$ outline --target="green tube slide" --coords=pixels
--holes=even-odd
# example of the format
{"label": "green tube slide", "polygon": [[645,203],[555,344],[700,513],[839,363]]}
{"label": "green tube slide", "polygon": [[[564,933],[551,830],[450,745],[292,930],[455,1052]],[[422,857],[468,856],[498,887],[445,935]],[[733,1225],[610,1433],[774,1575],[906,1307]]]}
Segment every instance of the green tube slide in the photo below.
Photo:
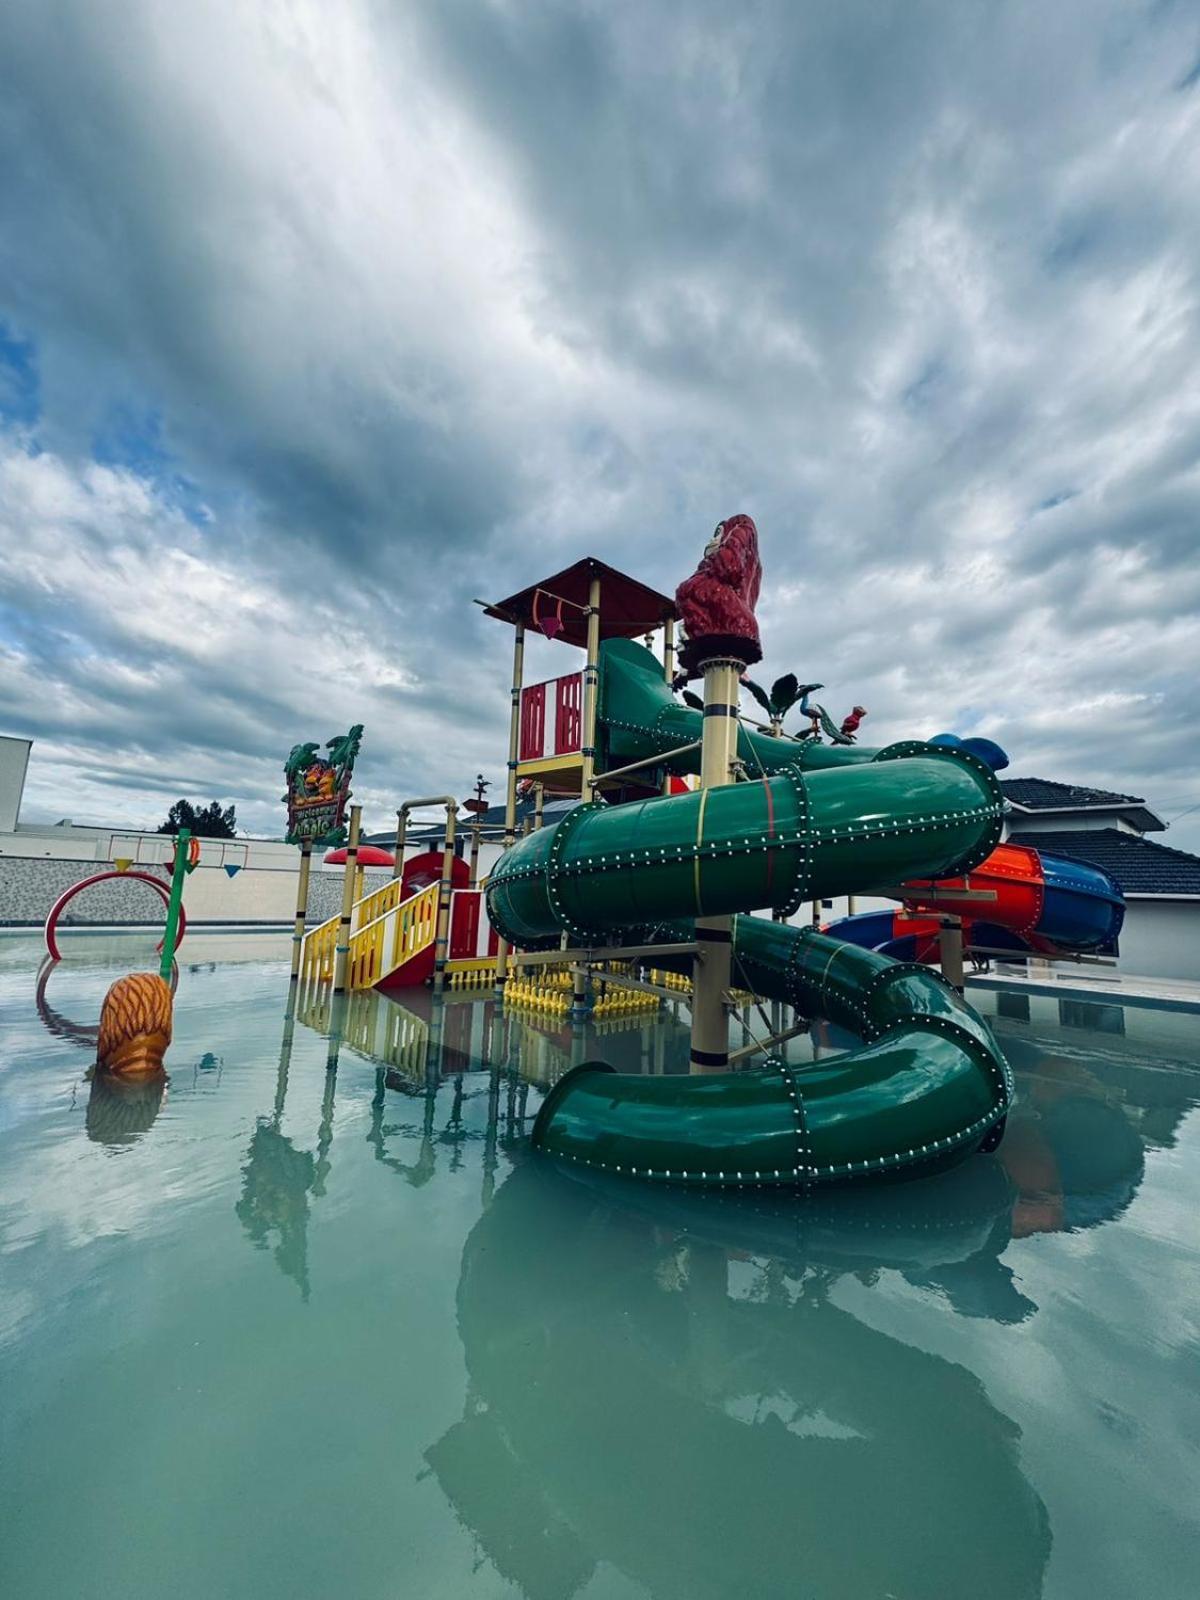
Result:
{"label": "green tube slide", "polygon": [[[852,1029],[864,1044],[840,1057],[798,1068],[775,1061],[757,1069],[677,1078],[619,1074],[595,1064],[573,1070],[551,1089],[534,1125],[534,1145],[570,1162],[656,1180],[723,1187],[780,1184],[802,1187],[934,1170],[998,1140],[1012,1093],[1010,1074],[984,1023],[940,975],[788,924],[737,914],[733,926],[734,983]],[[912,742],[877,750],[811,745],[742,732],[739,744],[747,780],[730,786],[621,804],[588,803],[520,841],[496,864],[486,890],[491,921],[508,940],[526,949],[566,932],[573,942],[678,942],[690,936],[690,919],[767,907],[789,914],[807,899],[865,890],[912,877],[957,876],[982,862],[1000,838],[1003,801],[992,770],[969,753]],[[615,640],[602,650],[601,754],[607,768],[664,753],[699,738],[701,715],[675,703],[650,652]],[[670,763],[696,764],[693,752]]]}

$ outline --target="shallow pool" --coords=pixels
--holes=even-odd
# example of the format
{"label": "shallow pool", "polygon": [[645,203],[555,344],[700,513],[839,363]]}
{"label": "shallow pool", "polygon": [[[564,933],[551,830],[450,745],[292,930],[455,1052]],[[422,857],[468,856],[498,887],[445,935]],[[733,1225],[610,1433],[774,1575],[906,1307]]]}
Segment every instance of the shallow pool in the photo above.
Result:
{"label": "shallow pool", "polygon": [[[568,1178],[528,1154],[527,1131],[544,1086],[573,1061],[600,1053],[624,1070],[677,1071],[686,1065],[686,1026],[673,1014],[607,1019],[583,1037],[550,1016],[503,1017],[477,992],[353,1004],[331,1039],[329,1009],[308,1002],[289,1016],[285,941],[256,934],[231,941],[196,933],[181,974],[167,1090],[117,1095],[88,1080],[89,1037],[105,986],[130,964],[129,942],[76,941],[39,991],[35,940],[0,938],[0,1593],[40,1597],[310,1597],[663,1597],[1161,1597],[1197,1594],[1200,1367],[1197,1358],[1200,1148],[1197,1017],[981,994],[1017,1074],[1020,1099],[1001,1152],[919,1185],[802,1200],[706,1197]],[[824,1032],[792,1043],[796,1060],[845,1042]]]}

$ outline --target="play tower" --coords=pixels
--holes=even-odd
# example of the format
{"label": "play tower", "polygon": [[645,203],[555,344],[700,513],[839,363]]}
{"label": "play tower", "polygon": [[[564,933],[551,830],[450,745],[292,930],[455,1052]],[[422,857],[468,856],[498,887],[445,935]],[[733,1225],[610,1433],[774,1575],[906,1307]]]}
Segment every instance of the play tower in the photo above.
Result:
{"label": "play tower", "polygon": [[[441,871],[422,887],[398,877],[353,905],[347,939],[349,988],[444,982],[461,966],[487,979],[511,1006],[538,982],[570,994],[573,1017],[588,1016],[593,982],[675,1002],[691,987],[690,1072],[680,1075],[617,1074],[598,1061],[575,1066],[550,1088],[533,1131],[534,1145],[569,1163],[656,1180],[710,1186],[813,1186],[933,1171],[1000,1140],[1012,1081],[988,1029],[961,995],[961,949],[1008,940],[1022,950],[1110,948],[1120,924],[1121,898],[1105,875],[1071,863],[1027,859],[1002,844],[1004,802],[993,769],[1006,759],[995,745],[943,735],[868,750],[848,738],[759,731],[738,712],[739,679],[761,656],[754,610],[761,576],[754,523],[742,515],[721,523],[674,600],[590,556],[497,602],[479,604],[514,633],[503,851],[483,886],[454,884],[454,798],[418,802],[446,807]],[[823,931],[788,921],[804,903],[852,893],[892,896],[921,936],[920,954],[950,947],[949,976],[887,948],[874,948],[878,913]],[[800,1067],[787,1061],[783,1043],[819,1018],[859,1036],[859,1047]],[[525,639],[532,630],[584,653],[581,667],[539,683],[524,682]],[[773,1003],[761,1029],[730,1050],[730,1015],[746,999]],[[324,978],[338,930],[327,925],[304,939],[303,975]],[[519,834],[518,797],[526,787],[537,799]],[[682,677],[703,686],[703,698],[676,695]],[[400,808],[400,858],[410,801]]]}

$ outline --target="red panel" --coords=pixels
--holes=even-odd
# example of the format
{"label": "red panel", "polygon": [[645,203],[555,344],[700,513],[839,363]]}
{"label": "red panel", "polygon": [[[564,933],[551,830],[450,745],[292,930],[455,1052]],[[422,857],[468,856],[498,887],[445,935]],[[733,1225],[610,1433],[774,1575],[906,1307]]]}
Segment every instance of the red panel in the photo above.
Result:
{"label": "red panel", "polygon": [[[443,850],[425,851],[406,860],[402,877],[402,898],[407,898],[434,883],[440,881],[443,863]],[[451,865],[451,890],[468,887],[470,878],[469,866],[460,856],[454,855]]]}
{"label": "red panel", "polygon": [[481,891],[461,891],[452,895],[449,952],[450,959],[471,959],[475,957],[481,907]]}
{"label": "red panel", "polygon": [[519,759],[524,760],[538,759],[544,755],[546,684],[542,683],[526,687],[522,693]]}
{"label": "red panel", "polygon": [[430,980],[434,973],[436,952],[435,945],[431,944],[385,976],[375,987],[381,991],[387,992],[391,990],[421,986]]}
{"label": "red panel", "polygon": [[555,737],[554,754],[572,753],[580,750],[582,739],[582,673],[576,673],[559,678],[556,682]]}

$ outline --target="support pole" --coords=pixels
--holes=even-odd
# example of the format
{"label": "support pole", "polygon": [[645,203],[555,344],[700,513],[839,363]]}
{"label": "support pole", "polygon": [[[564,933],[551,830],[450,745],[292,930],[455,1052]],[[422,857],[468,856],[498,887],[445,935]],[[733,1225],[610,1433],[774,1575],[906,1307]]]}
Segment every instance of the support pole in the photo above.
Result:
{"label": "support pole", "polygon": [[334,992],[336,996],[346,993],[349,961],[350,941],[361,819],[361,806],[351,806],[342,902],[337,943],[335,949],[335,969]]}
{"label": "support pole", "polygon": [[544,824],[544,784],[538,780],[534,787],[535,800],[534,821],[534,827],[535,831],[541,828]]}
{"label": "support pole", "polygon": [[[669,686],[674,680],[676,659],[674,627],[674,618],[668,616],[663,622],[663,659],[665,679]],[[662,781],[662,794],[671,793],[671,774],[664,769]]]}
{"label": "support pole", "polygon": [[291,982],[298,982],[306,921],[307,901],[309,889],[312,851],[312,841],[307,839],[301,843],[301,850],[291,958]]}
{"label": "support pole", "polygon": [[[699,914],[694,923],[700,954],[694,973],[690,1069],[693,1074],[725,1071],[729,1063],[728,1020],[725,1005],[731,982],[732,956],[732,919],[728,915],[709,917]],[[701,790],[729,784],[733,779],[732,763],[736,755],[738,682],[742,663],[724,658],[703,662],[704,688],[704,715],[701,757]],[[703,845],[703,800],[697,839],[697,847]],[[702,910],[702,868],[697,910]]]}
{"label": "support pole", "polygon": [[444,990],[451,903],[452,872],[454,856],[456,805],[447,800],[447,816],[441,878],[439,884],[433,988],[435,994],[440,996]]}
{"label": "support pole", "polygon": [[595,770],[598,681],[598,660],[600,636],[600,611],[601,589],[599,576],[590,579],[588,603],[586,661],[583,676],[583,707],[581,797],[586,801],[591,798],[591,783]]}
{"label": "support pole", "polygon": [[400,879],[403,875],[405,846],[408,816],[407,808],[401,808],[397,813],[397,826],[394,853],[393,879]]}
{"label": "support pole", "polygon": [[[595,773],[600,627],[601,584],[598,576],[592,576],[589,585],[585,666],[583,674],[583,706],[581,788],[581,797],[586,803],[594,799],[593,782]],[[582,964],[573,969],[572,1019],[579,1020],[587,1016],[592,1007],[591,974],[588,965]],[[566,946],[567,936],[564,931],[561,942]]]}
{"label": "support pole", "polygon": [[176,837],[174,863],[170,890],[167,902],[166,917],[160,966],[160,978],[169,983],[174,961],[182,902],[183,886],[187,870],[189,844],[192,837],[188,829],[181,828]]}
{"label": "support pole", "polygon": [[963,940],[961,920],[956,917],[944,917],[941,921],[939,940],[939,951],[942,975],[960,994],[964,988]]}
{"label": "support pole", "polygon": [[[510,849],[515,841],[517,767],[518,767],[522,684],[523,680],[524,623],[516,623],[515,628],[513,670],[511,693],[510,735],[505,808],[504,850]],[[502,935],[498,940],[496,963],[496,991],[501,994],[508,975],[508,942]]]}
{"label": "support pole", "polygon": [[470,888],[476,888],[478,883],[478,863],[480,844],[480,824],[479,815],[475,814],[472,824],[469,870],[469,884]]}

